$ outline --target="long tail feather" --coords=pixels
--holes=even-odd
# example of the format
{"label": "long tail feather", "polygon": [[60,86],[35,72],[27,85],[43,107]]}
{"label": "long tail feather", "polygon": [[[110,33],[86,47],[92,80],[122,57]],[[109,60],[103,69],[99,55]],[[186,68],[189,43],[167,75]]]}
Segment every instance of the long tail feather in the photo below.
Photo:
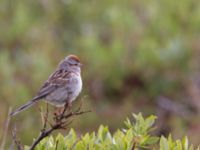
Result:
{"label": "long tail feather", "polygon": [[36,101],[37,100],[39,99],[34,99],[32,100],[31,100],[17,109],[9,114],[11,115],[9,116],[13,116],[26,109],[33,105]]}

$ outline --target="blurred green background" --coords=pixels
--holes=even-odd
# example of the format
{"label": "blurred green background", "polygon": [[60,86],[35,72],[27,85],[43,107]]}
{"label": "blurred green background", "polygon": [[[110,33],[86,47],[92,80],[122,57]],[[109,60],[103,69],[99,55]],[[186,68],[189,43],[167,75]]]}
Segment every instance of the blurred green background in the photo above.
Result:
{"label": "blurred green background", "polygon": [[[87,131],[96,130],[100,124],[106,124],[110,126],[111,131],[123,126],[123,120],[133,112],[141,112],[145,115],[154,114],[158,116],[158,125],[157,134],[168,134],[170,131],[176,137],[180,137],[187,134],[193,143],[200,144],[200,24],[200,1],[196,0],[122,0],[92,0],[55,0],[1,0],[0,7],[0,127],[0,139],[1,141],[5,122],[9,107],[16,108],[31,99],[49,75],[53,72],[59,61],[69,54],[75,54],[79,56],[84,65],[82,69],[83,85],[83,91],[80,97],[74,104],[74,110],[83,100],[83,109],[91,109],[92,113],[81,116],[75,119],[71,126],[78,132],[83,133]],[[19,136],[24,144],[30,144],[41,128],[41,120],[39,110],[40,105],[46,106],[42,102],[12,118],[11,127],[16,123]],[[11,137],[8,135],[7,144],[11,144]]]}

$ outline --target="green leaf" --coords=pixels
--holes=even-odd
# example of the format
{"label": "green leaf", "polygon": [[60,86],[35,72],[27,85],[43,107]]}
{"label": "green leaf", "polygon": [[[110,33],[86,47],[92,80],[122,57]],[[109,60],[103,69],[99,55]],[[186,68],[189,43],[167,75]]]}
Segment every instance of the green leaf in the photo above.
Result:
{"label": "green leaf", "polygon": [[161,136],[160,143],[160,150],[170,150],[167,139],[163,136]]}
{"label": "green leaf", "polygon": [[183,150],[188,150],[189,146],[188,138],[185,136],[182,141],[183,146]]}

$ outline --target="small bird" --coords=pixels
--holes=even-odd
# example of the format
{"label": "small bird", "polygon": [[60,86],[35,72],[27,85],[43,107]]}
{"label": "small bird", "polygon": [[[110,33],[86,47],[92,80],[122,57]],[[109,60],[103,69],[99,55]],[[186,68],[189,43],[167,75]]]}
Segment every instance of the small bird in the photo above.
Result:
{"label": "small bird", "polygon": [[54,73],[50,75],[48,79],[43,85],[38,92],[34,98],[23,105],[16,110],[10,113],[12,114],[9,115],[13,116],[24,110],[28,108],[37,102],[41,100],[45,100],[46,102],[51,104],[57,107],[63,107],[66,103],[70,107],[71,107],[71,103],[75,100],[80,93],[82,89],[81,67],[83,65],[80,63],[80,59],[76,56],[74,55],[70,55],[66,57],[59,64],[57,68]]}

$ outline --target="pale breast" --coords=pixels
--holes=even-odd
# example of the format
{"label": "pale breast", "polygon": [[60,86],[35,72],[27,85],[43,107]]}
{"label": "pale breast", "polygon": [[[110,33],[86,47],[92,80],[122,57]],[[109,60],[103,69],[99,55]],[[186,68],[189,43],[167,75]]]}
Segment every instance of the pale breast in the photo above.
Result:
{"label": "pale breast", "polygon": [[80,93],[82,89],[82,82],[80,74],[78,77],[77,75],[73,78],[72,78],[71,82],[71,86],[68,87],[69,91],[69,96],[70,102],[74,101]]}
{"label": "pale breast", "polygon": [[82,83],[81,76],[79,75],[74,75],[72,76],[68,79],[68,80],[67,84],[63,86],[59,87],[51,93],[46,97],[47,102],[49,102],[51,104],[58,106],[58,107],[61,106],[65,105],[66,102],[71,102],[75,100],[80,93],[82,89]]}

